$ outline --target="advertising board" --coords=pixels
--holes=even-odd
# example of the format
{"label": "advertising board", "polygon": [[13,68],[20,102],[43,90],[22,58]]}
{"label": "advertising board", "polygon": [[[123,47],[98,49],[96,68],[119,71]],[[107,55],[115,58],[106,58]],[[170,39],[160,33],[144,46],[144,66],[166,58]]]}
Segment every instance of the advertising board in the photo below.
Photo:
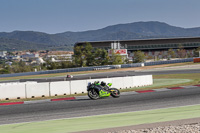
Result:
{"label": "advertising board", "polygon": [[127,55],[127,49],[110,49],[109,48],[108,53],[110,57],[114,51],[115,54],[126,55]]}

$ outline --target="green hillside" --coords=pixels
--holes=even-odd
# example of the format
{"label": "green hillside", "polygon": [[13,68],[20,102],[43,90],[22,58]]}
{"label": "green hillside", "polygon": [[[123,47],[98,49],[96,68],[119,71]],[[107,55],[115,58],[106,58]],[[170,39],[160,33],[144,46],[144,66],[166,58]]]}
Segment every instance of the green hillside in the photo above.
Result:
{"label": "green hillside", "polygon": [[149,21],[151,22],[138,22],[125,24],[121,24],[109,26],[101,29],[79,32],[67,32],[55,34],[49,34],[40,32],[30,31],[24,31],[4,32],[0,32],[0,50],[11,50],[16,49],[14,50],[36,49],[44,49],[69,50],[73,50],[72,48],[75,43],[81,41],[92,41],[115,40],[132,40],[137,39],[158,38],[162,38],[185,37],[196,37],[200,36],[200,28],[184,28],[172,26],[165,23],[153,21]]}

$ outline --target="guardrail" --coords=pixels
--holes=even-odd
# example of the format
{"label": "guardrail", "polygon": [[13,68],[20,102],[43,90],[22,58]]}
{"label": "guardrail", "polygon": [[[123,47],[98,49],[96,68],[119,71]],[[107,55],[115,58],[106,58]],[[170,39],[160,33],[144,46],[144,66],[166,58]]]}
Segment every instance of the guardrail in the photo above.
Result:
{"label": "guardrail", "polygon": [[164,64],[168,64],[179,63],[188,62],[192,62],[193,60],[193,58],[189,58],[185,59],[181,59],[173,60],[161,61],[149,62],[145,62],[144,65],[147,66],[157,65]]}
{"label": "guardrail", "polygon": [[125,68],[136,67],[140,67],[144,66],[144,63],[133,63],[131,64],[123,64],[122,63],[121,68]]}
{"label": "guardrail", "polygon": [[2,74],[1,73],[0,78],[3,77],[13,77],[20,76],[35,75],[46,74],[59,73],[72,72],[85,71],[102,70],[109,69],[124,68],[135,67],[148,66],[164,64],[183,63],[181,62],[192,62],[193,60],[193,58],[188,58],[186,59],[169,60],[167,61],[157,61],[153,62],[137,63],[128,64],[116,65],[112,65],[98,66],[86,67],[74,68],[60,69],[44,71],[32,72],[19,73],[9,74]]}
{"label": "guardrail", "polygon": [[105,68],[114,69],[116,68],[116,65],[108,65],[104,66],[98,66],[88,67],[72,68],[63,69],[49,70],[45,71],[31,72],[18,73],[10,74],[0,74],[0,77],[13,77],[20,76],[35,75],[45,74],[60,73],[71,72],[86,71],[100,70]]}
{"label": "guardrail", "polygon": [[[16,99],[27,98],[44,97],[73,94],[86,93],[87,91],[87,86],[89,82],[93,82],[96,81],[97,79],[89,79],[85,80],[75,80],[69,81],[49,82],[38,83],[36,82],[25,82],[21,83],[17,82],[15,83],[4,83],[0,84],[0,99],[4,100],[7,99]],[[112,86],[113,88],[124,89],[128,88],[144,86],[151,85],[153,84],[153,80],[152,75],[144,75],[142,76],[130,76],[124,77],[104,78],[99,79],[97,80],[101,82],[101,81],[105,81],[106,83],[110,83],[109,82],[113,84]]]}

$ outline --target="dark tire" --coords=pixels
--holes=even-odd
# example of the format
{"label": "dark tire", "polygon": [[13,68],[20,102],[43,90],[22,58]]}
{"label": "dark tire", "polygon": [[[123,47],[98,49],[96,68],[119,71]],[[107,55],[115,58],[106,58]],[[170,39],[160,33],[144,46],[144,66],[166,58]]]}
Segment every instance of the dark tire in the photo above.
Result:
{"label": "dark tire", "polygon": [[95,92],[95,89],[91,89],[89,90],[88,91],[88,96],[90,99],[97,100],[99,97],[99,95],[96,90]]}
{"label": "dark tire", "polygon": [[110,88],[111,90],[115,90],[116,91],[111,91],[111,96],[114,98],[119,98],[120,96],[120,91],[118,89],[114,88]]}

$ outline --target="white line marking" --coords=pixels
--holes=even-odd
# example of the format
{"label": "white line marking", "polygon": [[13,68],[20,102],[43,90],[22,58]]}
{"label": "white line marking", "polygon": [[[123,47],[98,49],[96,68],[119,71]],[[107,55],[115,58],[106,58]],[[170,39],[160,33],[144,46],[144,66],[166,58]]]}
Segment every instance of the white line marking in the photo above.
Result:
{"label": "white line marking", "polygon": [[179,87],[188,88],[195,88],[199,86],[181,86]]}
{"label": "white line marking", "polygon": [[133,91],[129,91],[131,92],[123,92],[119,95],[130,95],[134,94],[138,94],[140,93]]}
{"label": "white line marking", "polygon": [[170,91],[171,89],[166,88],[163,88],[159,89],[152,89],[157,92],[166,91]]}
{"label": "white line marking", "polygon": [[28,104],[39,103],[51,102],[51,99],[47,99],[45,100],[38,100],[28,101],[24,101],[24,104]]}
{"label": "white line marking", "polygon": [[85,99],[89,99],[89,97],[87,96],[76,96],[74,100],[79,99],[77,100]]}

